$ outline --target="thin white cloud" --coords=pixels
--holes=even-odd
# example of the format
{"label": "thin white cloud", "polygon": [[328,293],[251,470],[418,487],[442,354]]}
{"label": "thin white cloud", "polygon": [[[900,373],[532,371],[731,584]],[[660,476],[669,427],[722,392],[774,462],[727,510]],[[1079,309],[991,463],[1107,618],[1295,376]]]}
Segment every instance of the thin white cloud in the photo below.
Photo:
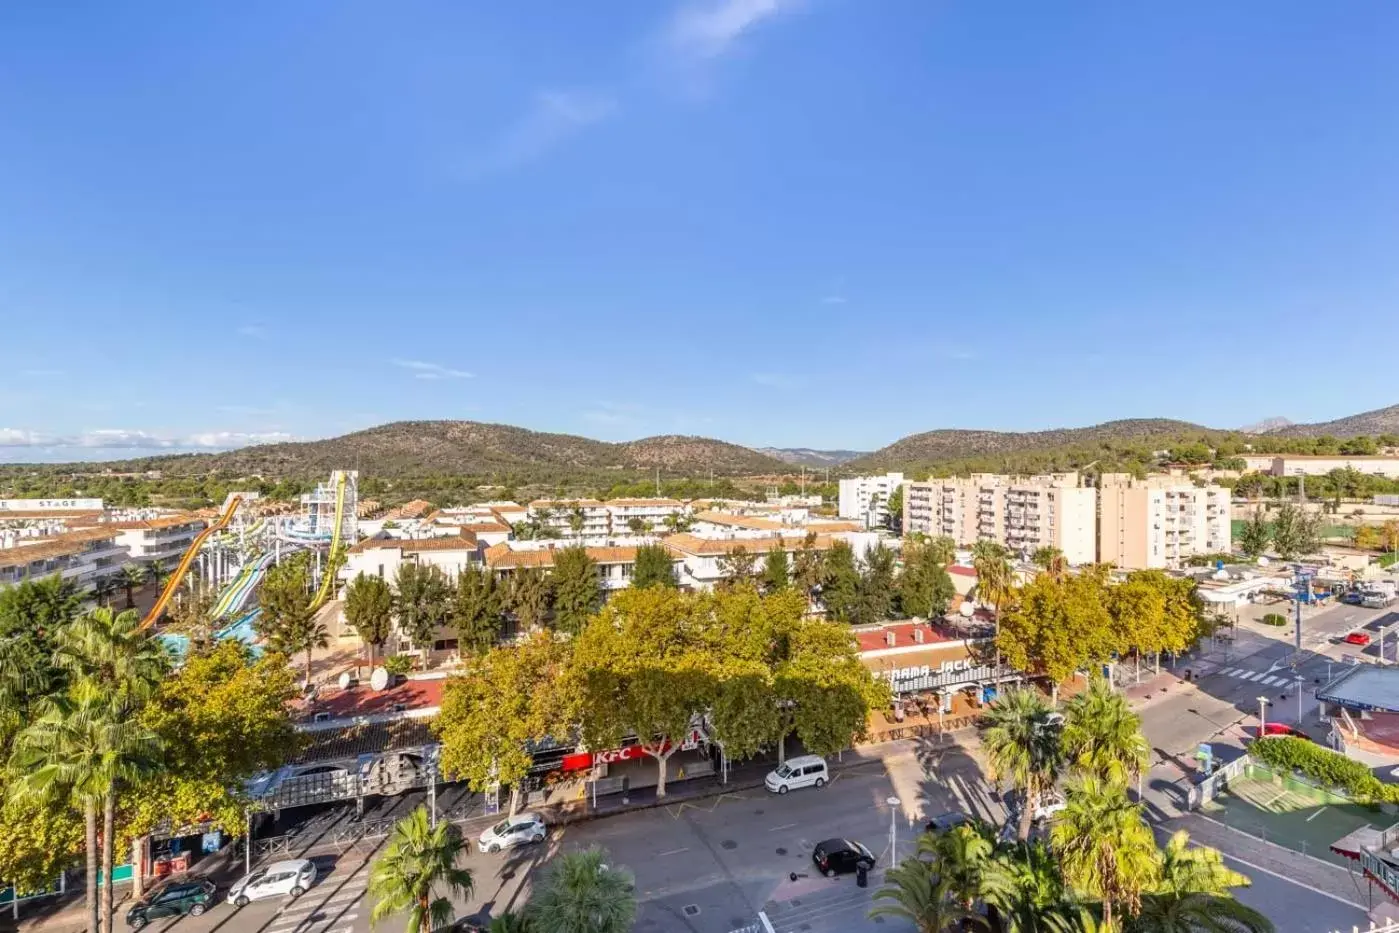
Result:
{"label": "thin white cloud", "polygon": [[641,420],[639,416],[641,409],[637,406],[629,404],[619,404],[607,402],[596,402],[592,408],[580,412],[580,417],[585,421],[595,424],[610,427],[632,427],[640,424]]}
{"label": "thin white cloud", "polygon": [[390,361],[393,365],[410,371],[416,379],[425,380],[467,379],[474,378],[474,374],[441,364],[425,361],[395,358]]}
{"label": "thin white cloud", "polygon": [[263,339],[267,336],[267,332],[266,328],[260,325],[250,325],[239,326],[235,332],[240,336],[252,339]]}
{"label": "thin white cloud", "polygon": [[767,372],[752,374],[751,380],[758,385],[787,390],[792,390],[800,388],[805,384],[805,380],[800,377],[788,374]]}
{"label": "thin white cloud", "polygon": [[765,22],[800,5],[800,0],[711,0],[691,3],[680,8],[671,19],[665,33],[667,44],[674,53],[692,61],[712,60],[727,53],[740,38]]}
{"label": "thin white cloud", "polygon": [[552,89],[537,93],[524,113],[502,133],[487,153],[468,166],[468,175],[480,176],[511,169],[535,160],[584,130],[613,116],[618,110],[617,101],[609,94],[583,89]]}
{"label": "thin white cloud", "polygon": [[162,435],[140,430],[118,429],[96,429],[69,436],[53,436],[16,428],[0,428],[0,447],[20,448],[27,447],[121,450],[161,450],[226,449],[254,444],[271,443],[294,440],[292,435],[282,432],[245,432],[211,431],[182,435]]}

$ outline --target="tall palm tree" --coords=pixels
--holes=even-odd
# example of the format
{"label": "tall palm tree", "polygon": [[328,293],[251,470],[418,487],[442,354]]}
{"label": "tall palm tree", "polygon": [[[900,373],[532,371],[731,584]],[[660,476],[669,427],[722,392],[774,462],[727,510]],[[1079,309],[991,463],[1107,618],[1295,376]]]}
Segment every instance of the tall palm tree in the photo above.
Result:
{"label": "tall palm tree", "polygon": [[1090,775],[1076,780],[1069,788],[1065,808],[1060,814],[1051,833],[1052,846],[1059,858],[1065,880],[1081,893],[1101,900],[1104,925],[1111,928],[1117,911],[1134,917],[1139,911],[1143,894],[1155,884],[1159,876],[1156,845],[1152,830],[1143,822],[1140,806],[1131,803],[1122,787],[1106,783]]}
{"label": "tall palm tree", "polygon": [[[10,764],[19,776],[11,786],[12,795],[46,801],[65,798],[80,808],[84,814],[86,850],[86,904],[88,933],[98,933],[102,914],[108,919],[105,929],[111,930],[111,883],[106,886],[101,913],[98,900],[98,814],[119,782],[154,767],[159,747],[158,737],[113,705],[110,698],[89,683],[80,683],[68,694],[46,701],[42,714],[16,736]],[[105,858],[110,863],[113,853],[114,832],[106,835]]]}
{"label": "tall palm tree", "polygon": [[143,565],[132,563],[124,566],[121,571],[119,579],[120,586],[125,590],[126,609],[134,609],[134,590],[143,585],[147,579],[147,570]]}
{"label": "tall palm tree", "polygon": [[1266,916],[1234,899],[1229,889],[1248,885],[1248,878],[1226,867],[1218,851],[1207,848],[1194,848],[1189,845],[1187,832],[1178,831],[1160,853],[1158,865],[1159,877],[1151,891],[1142,897],[1140,913],[1124,925],[1132,933],[1272,933],[1273,925]]}
{"label": "tall palm tree", "polygon": [[947,881],[933,864],[917,858],[910,858],[887,870],[885,883],[874,896],[874,901],[889,901],[878,904],[869,911],[869,917],[891,916],[910,921],[920,933],[945,933],[956,925],[958,929],[987,928],[985,919],[954,900]]}
{"label": "tall palm tree", "polygon": [[[136,612],[128,610],[118,614],[107,608],[99,608],[75,620],[58,634],[54,665],[69,672],[76,690],[108,705],[107,716],[112,722],[135,721],[140,709],[149,701],[171,667],[167,649],[142,627]],[[154,751],[138,743],[126,752],[109,759],[109,769],[102,807],[102,875],[105,886],[102,893],[102,913],[106,927],[110,931],[113,912],[113,873],[115,854],[117,798],[123,786],[154,770],[157,765]]]}
{"label": "tall palm tree", "polygon": [[1141,718],[1130,706],[1124,696],[1113,691],[1107,680],[1099,676],[1091,680],[1087,689],[1071,698],[1064,706],[1065,720],[1062,738],[1065,755],[1083,772],[1095,775],[1106,782],[1124,784],[1139,777],[1149,764],[1149,745],[1140,730]]}
{"label": "tall palm tree", "polygon": [[630,870],[609,864],[607,851],[597,847],[562,855],[553,860],[552,869],[531,897],[526,909],[526,917],[531,933],[625,933],[633,928],[637,909],[634,880]]}
{"label": "tall palm tree", "polygon": [[1015,572],[1007,549],[1002,544],[984,539],[976,542],[972,549],[972,563],[977,576],[975,587],[975,597],[980,601],[993,607],[997,635],[996,666],[1000,666],[999,632],[1002,609],[1013,599],[1015,590]]}
{"label": "tall palm tree", "polygon": [[1021,794],[1018,835],[1021,840],[1028,839],[1035,807],[1041,795],[1055,785],[1063,768],[1064,759],[1059,726],[1051,718],[1052,711],[1042,696],[1030,688],[1004,691],[988,710],[984,720],[983,745],[989,757],[991,776],[995,781],[1008,781]]}
{"label": "tall palm tree", "polygon": [[466,843],[447,820],[431,827],[426,809],[420,806],[396,824],[384,851],[371,868],[368,893],[377,899],[371,913],[371,926],[375,926],[387,916],[408,912],[407,933],[426,933],[449,926],[455,917],[450,896],[469,897],[474,886],[470,871],[457,865],[465,854]]}
{"label": "tall palm tree", "polygon": [[488,928],[488,933],[530,933],[529,925],[523,914],[507,912],[492,919]]}

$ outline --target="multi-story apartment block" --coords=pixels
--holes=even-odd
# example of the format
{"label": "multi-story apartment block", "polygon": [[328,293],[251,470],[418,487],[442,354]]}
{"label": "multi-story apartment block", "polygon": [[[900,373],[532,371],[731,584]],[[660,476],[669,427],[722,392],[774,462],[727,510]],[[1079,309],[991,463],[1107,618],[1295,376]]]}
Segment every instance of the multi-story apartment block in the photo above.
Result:
{"label": "multi-story apartment block", "polygon": [[1014,551],[1028,554],[1047,545],[1060,549],[1071,564],[1092,563],[1096,556],[1096,490],[1082,485],[1076,473],[1025,477],[979,474],[964,478],[935,479],[906,484],[904,500],[904,531],[952,538],[958,545],[969,546],[980,540],[995,540]]}
{"label": "multi-story apartment block", "polygon": [[118,531],[117,542],[128,550],[132,560],[143,564],[158,563],[167,564],[176,562],[191,545],[194,539],[206,526],[204,518],[188,515],[172,515],[143,520],[110,522],[102,526]]}
{"label": "multi-story apartment block", "polygon": [[536,500],[529,503],[527,515],[529,520],[554,530],[561,536],[572,537],[596,537],[607,536],[611,530],[611,515],[603,502],[590,499],[570,500]]}
{"label": "multi-story apartment block", "polygon": [[640,533],[663,532],[667,527],[667,521],[672,516],[685,515],[688,511],[686,505],[678,500],[666,498],[613,499],[606,501],[604,505],[609,514],[611,534],[615,536]]}
{"label": "multi-story apartment block", "polygon": [[866,529],[884,525],[888,519],[887,503],[893,493],[905,483],[903,473],[891,472],[881,476],[866,476],[843,479],[839,481],[839,517],[859,521]]}
{"label": "multi-story apartment block", "polygon": [[37,579],[57,575],[70,582],[80,591],[90,591],[97,580],[117,573],[129,558],[127,550],[118,544],[118,530],[103,528],[92,528],[41,538],[27,539],[17,546],[0,548],[0,587],[11,585],[30,579]]}
{"label": "multi-story apartment block", "polygon": [[1178,568],[1189,556],[1227,552],[1231,549],[1230,490],[1211,486],[1200,487],[1176,477],[1158,476],[1136,479],[1127,474],[1105,474],[1100,478],[1099,501],[1099,560],[1124,569]]}

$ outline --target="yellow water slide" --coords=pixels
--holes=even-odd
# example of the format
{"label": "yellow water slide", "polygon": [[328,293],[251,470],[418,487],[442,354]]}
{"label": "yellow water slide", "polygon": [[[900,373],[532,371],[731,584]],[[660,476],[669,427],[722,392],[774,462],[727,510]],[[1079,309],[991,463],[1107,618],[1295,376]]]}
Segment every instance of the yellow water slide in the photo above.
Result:
{"label": "yellow water slide", "polygon": [[210,537],[224,529],[233,518],[242,500],[241,496],[234,495],[230,499],[223,513],[215,523],[207,527],[195,538],[167,582],[158,599],[142,621],[142,629],[151,626],[162,614],[185,576],[201,548]]}
{"label": "yellow water slide", "polygon": [[342,521],[346,488],[346,475],[342,470],[337,473],[336,510],[330,546],[326,561],[325,570],[317,593],[311,608],[315,609],[321,606],[334,590],[334,580],[338,574],[333,562],[340,550],[342,533]]}

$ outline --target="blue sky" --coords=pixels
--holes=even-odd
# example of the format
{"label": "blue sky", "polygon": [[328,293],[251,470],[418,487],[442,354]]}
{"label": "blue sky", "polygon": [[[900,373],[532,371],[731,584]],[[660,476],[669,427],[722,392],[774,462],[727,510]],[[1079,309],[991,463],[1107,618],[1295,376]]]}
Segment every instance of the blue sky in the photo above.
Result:
{"label": "blue sky", "polygon": [[756,445],[874,448],[914,431],[943,427],[1033,429],[1157,415],[1233,427],[1271,414],[1318,421],[1399,401],[1387,360],[1399,335],[1399,55],[1399,4],[1305,2],[996,4],[918,0],[616,0],[610,3],[334,2],[7,4],[0,8],[0,433],[0,461],[332,435],[401,418],[469,418],[617,439],[690,432]]}

